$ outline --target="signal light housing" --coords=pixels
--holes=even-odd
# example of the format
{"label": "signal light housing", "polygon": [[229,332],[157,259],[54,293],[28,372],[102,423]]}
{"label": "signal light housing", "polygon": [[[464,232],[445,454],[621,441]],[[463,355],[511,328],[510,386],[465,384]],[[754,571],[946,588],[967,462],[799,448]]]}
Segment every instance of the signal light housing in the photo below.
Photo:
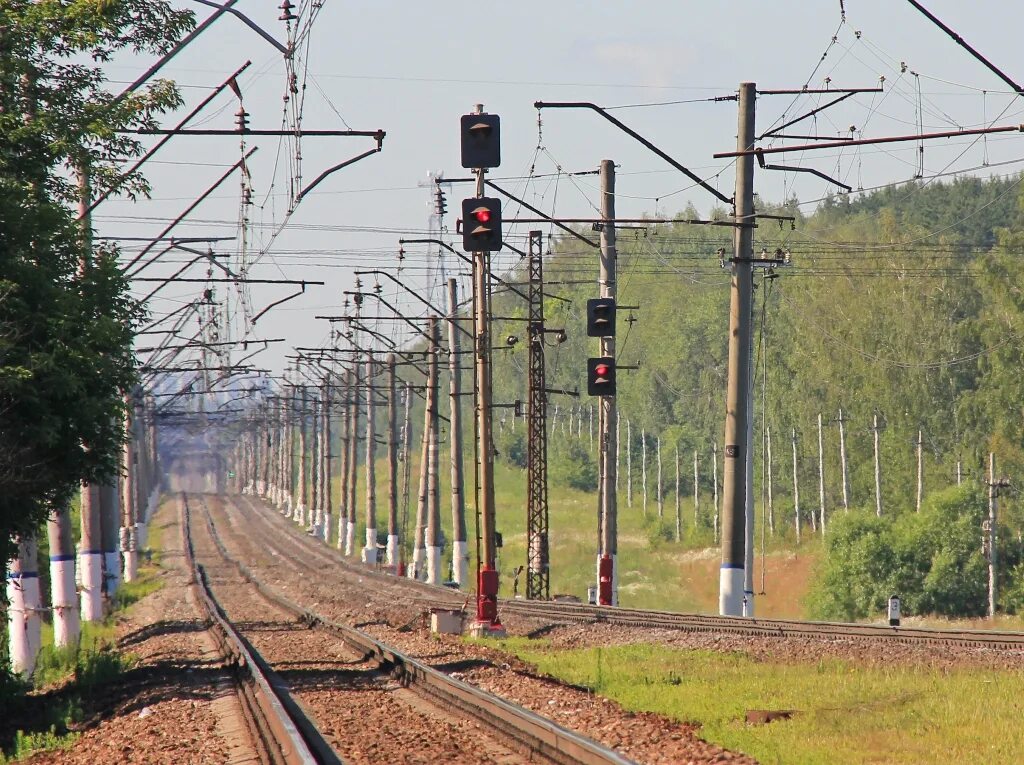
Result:
{"label": "signal light housing", "polygon": [[461,116],[461,162],[463,168],[491,168],[500,166],[500,119],[498,115],[482,113]]}
{"label": "signal light housing", "polygon": [[615,333],[616,304],[614,298],[597,298],[587,300],[587,337],[614,337]]}
{"label": "signal light housing", "polygon": [[615,369],[615,360],[609,357],[588,358],[587,367],[587,388],[589,396],[614,396],[616,392]]}
{"label": "signal light housing", "polygon": [[496,251],[502,248],[501,214],[501,202],[495,198],[480,197],[462,200],[462,220],[463,248],[468,252]]}

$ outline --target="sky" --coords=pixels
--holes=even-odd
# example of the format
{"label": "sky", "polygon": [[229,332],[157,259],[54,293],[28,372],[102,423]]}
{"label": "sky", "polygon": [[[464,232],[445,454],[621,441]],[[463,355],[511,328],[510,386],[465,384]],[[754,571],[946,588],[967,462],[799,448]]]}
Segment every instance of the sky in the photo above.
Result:
{"label": "sky", "polygon": [[[240,226],[240,174],[235,173],[173,231],[175,236],[225,238],[209,245],[237,270],[244,251],[251,278],[325,281],[245,326],[237,287],[217,283],[215,294],[229,305],[232,327],[223,337],[286,338],[249,362],[280,373],[293,346],[320,346],[330,341],[330,324],[316,316],[340,314],[356,270],[385,269],[443,310],[438,281],[444,275],[464,278],[464,264],[425,245],[408,245],[400,262],[398,239],[429,234],[432,208],[429,173],[465,178],[459,155],[459,117],[479,103],[502,119],[502,165],[488,176],[547,213],[563,217],[593,216],[598,203],[596,175],[575,175],[611,158],[617,165],[617,212],[620,217],[673,216],[691,204],[705,217],[716,201],[687,178],[592,111],[533,108],[534,101],[589,101],[600,105],[730,197],[734,181],[731,160],[713,160],[713,153],[735,149],[736,102],[714,99],[735,94],[740,81],[754,81],[759,89],[884,88],[882,93],[859,94],[791,129],[802,134],[865,138],[1024,122],[1024,101],[905,0],[674,2],[534,2],[294,1],[302,24],[317,10],[295,61],[297,92],[285,105],[286,71],[281,54],[238,19],[225,14],[159,74],[177,82],[190,109],[248,59],[253,63],[238,80],[251,128],[280,129],[285,111],[300,112],[305,130],[386,130],[383,150],[326,178],[287,215],[295,167],[295,143],[273,137],[247,137],[253,204],[248,228]],[[242,156],[238,137],[175,137],[146,167],[154,198],[141,204],[112,198],[97,208],[93,222],[101,237],[154,237]],[[1018,55],[1024,4],[988,1],[923,0],[927,8],[1017,81],[1024,81]],[[922,170],[918,143],[905,143],[779,155],[775,161],[812,167],[859,190],[908,181]],[[1024,167],[1024,136],[1013,133],[986,138],[960,137],[924,145],[923,178],[1016,173]],[[809,174],[757,171],[754,188],[768,202],[796,197],[805,213],[839,187]],[[327,169],[374,146],[368,137],[306,138],[301,142],[301,187]],[[831,101],[828,95],[761,95],[756,103],[758,132]],[[206,285],[187,282],[162,289],[149,304],[154,321],[200,295]],[[202,111],[188,126],[232,129],[239,103],[228,90]],[[235,7],[278,40],[287,38],[276,2],[241,0]],[[105,67],[113,90],[123,87],[153,62],[145,56],[122,56]],[[456,246],[455,219],[470,186],[451,184],[441,237]],[[252,285],[250,315],[298,290],[290,285]],[[139,276],[168,276],[193,256],[171,250]],[[419,316],[427,309],[386,279],[381,296]],[[522,246],[528,229],[551,227],[519,225],[507,231],[509,240]],[[514,267],[519,257],[506,251],[495,259],[498,269]],[[404,340],[396,323],[377,319],[375,326]],[[180,0],[203,20],[211,8]],[[138,242],[121,240],[127,258],[139,251]],[[197,263],[183,276],[203,278],[207,268]],[[156,285],[139,282],[134,292],[141,298]],[[180,333],[188,338],[198,326],[193,319]],[[505,218],[513,217],[517,206],[506,202]],[[164,119],[172,127],[185,111]]]}

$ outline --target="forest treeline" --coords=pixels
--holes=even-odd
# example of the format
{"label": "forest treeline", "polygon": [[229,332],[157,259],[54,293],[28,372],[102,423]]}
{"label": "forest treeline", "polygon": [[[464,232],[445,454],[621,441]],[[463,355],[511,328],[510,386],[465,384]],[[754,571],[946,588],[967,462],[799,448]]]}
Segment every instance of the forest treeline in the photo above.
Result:
{"label": "forest treeline", "polygon": [[[842,504],[838,417],[841,409],[845,422],[851,506],[875,507],[872,423],[879,422],[884,514],[912,511],[916,503],[918,433],[923,441],[925,494],[954,485],[959,461],[962,478],[984,481],[989,452],[995,452],[999,472],[1019,487],[1024,479],[1024,342],[1024,297],[1016,265],[1024,251],[1024,198],[1020,175],[986,180],[965,177],[946,182],[913,182],[857,195],[828,198],[807,215],[796,200],[774,205],[759,201],[758,212],[794,216],[793,224],[762,218],[755,234],[755,255],[787,254],[791,265],[757,272],[755,290],[755,439],[758,497],[762,496],[766,429],[771,433],[773,491],[780,525],[791,524],[794,431],[802,502],[807,514],[818,510],[818,414],[822,414],[826,510],[834,513]],[[694,451],[701,462],[701,488],[710,493],[712,445],[723,438],[730,277],[720,252],[731,253],[731,229],[723,226],[649,225],[618,229],[618,304],[618,326],[618,364],[640,366],[618,374],[618,404],[623,419],[630,421],[631,443],[622,445],[638,456],[644,432],[649,451],[660,436],[664,457],[681,452],[685,490],[692,493]],[[549,237],[545,264],[547,327],[565,327],[569,338],[559,345],[550,334],[546,356],[549,388],[585,389],[585,359],[598,354],[597,341],[585,336],[585,299],[597,296],[598,251],[573,236]],[[522,345],[495,356],[495,401],[525,400],[527,356]],[[593,482],[592,450],[564,447],[552,438],[552,473]],[[574,407],[583,407],[585,441],[594,400],[553,395],[549,419],[557,406],[563,420]],[[506,460],[523,462],[522,428],[499,433],[499,451]],[[1021,527],[1012,490],[1003,500],[1002,525],[1015,533]],[[523,301],[506,296],[496,299],[496,316],[525,317]],[[520,320],[498,325],[493,336],[526,335]],[[680,218],[701,218],[693,208],[680,211]]]}

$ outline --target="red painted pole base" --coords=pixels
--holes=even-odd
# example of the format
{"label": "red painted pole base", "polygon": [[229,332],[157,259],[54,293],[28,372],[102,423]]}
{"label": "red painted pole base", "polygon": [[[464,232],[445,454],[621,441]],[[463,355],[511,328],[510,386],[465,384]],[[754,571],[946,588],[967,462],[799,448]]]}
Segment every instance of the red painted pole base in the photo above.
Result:
{"label": "red painted pole base", "polygon": [[599,559],[599,582],[598,603],[601,605],[613,605],[612,596],[613,562],[611,556],[605,555]]}

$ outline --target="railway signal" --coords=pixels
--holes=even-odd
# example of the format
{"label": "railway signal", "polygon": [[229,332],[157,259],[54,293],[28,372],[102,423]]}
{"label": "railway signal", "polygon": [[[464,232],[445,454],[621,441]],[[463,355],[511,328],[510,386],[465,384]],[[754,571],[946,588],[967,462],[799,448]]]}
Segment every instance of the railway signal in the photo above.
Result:
{"label": "railway signal", "polygon": [[587,367],[587,382],[588,396],[614,396],[616,391],[615,380],[615,360],[609,357],[588,358]]}
{"label": "railway signal", "polygon": [[475,169],[500,167],[500,117],[494,114],[479,113],[461,116],[461,153],[462,167]]}
{"label": "railway signal", "polygon": [[614,298],[605,297],[587,300],[587,337],[615,337],[615,323],[616,307]]}
{"label": "railway signal", "polygon": [[469,252],[488,252],[500,250],[502,246],[501,215],[501,203],[497,198],[478,197],[462,200],[462,220],[463,248]]}

